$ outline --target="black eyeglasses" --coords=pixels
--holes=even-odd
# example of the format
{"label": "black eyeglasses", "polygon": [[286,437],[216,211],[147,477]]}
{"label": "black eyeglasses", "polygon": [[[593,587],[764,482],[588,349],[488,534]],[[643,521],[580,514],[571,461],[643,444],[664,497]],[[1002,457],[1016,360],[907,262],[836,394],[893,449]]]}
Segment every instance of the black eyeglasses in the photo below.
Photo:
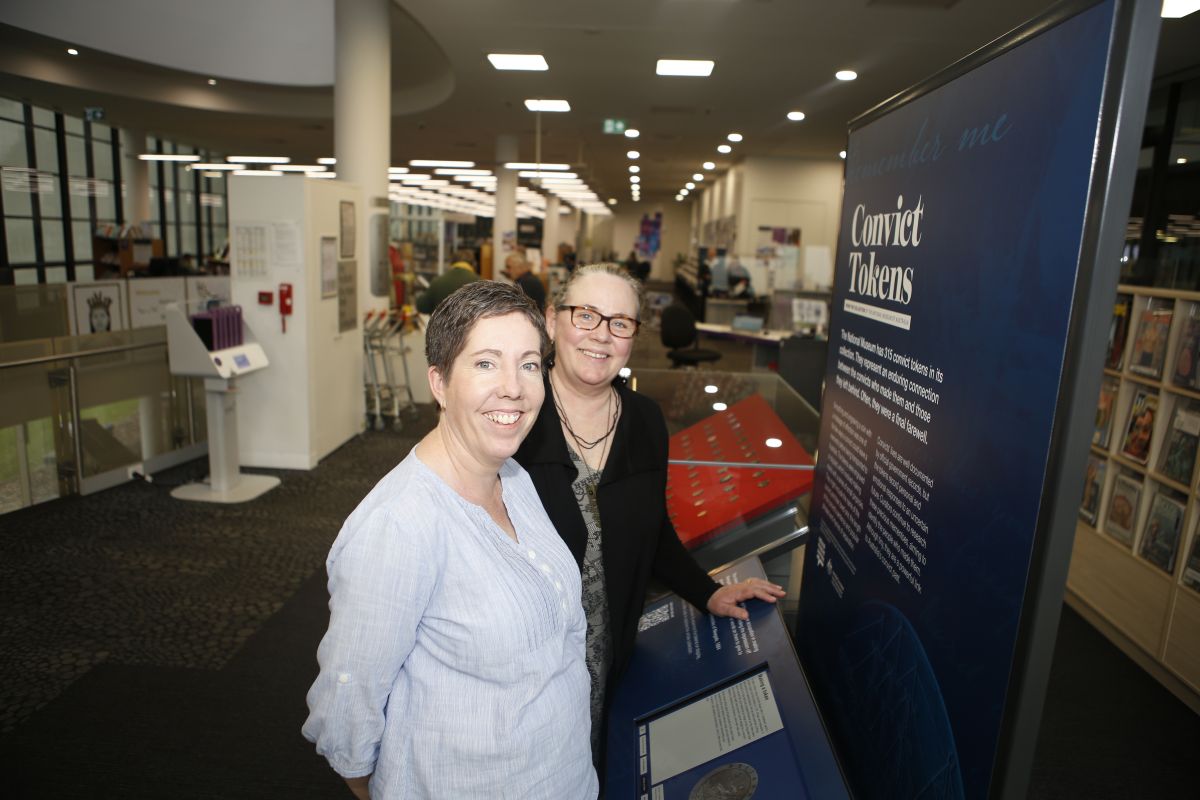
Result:
{"label": "black eyeglasses", "polygon": [[584,330],[595,330],[603,322],[607,322],[609,331],[614,337],[626,339],[633,338],[636,334],[640,325],[639,320],[623,315],[607,316],[588,306],[565,305],[558,305],[555,310],[562,311],[571,310],[571,321],[574,327]]}

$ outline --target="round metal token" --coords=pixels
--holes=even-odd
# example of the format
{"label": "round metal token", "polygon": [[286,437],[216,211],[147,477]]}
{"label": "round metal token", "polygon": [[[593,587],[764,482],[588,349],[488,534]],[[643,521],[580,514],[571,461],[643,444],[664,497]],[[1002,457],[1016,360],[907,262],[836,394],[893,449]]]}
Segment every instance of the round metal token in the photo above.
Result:
{"label": "round metal token", "polygon": [[711,771],[698,781],[690,793],[688,800],[748,800],[754,796],[758,783],[758,776],[756,770],[748,764],[741,762],[722,765]]}

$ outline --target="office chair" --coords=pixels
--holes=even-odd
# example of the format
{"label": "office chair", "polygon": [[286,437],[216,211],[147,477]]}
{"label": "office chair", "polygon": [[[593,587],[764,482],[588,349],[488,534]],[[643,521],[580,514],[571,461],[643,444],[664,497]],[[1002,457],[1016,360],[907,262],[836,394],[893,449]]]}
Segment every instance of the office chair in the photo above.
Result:
{"label": "office chair", "polygon": [[661,340],[663,345],[671,350],[666,354],[671,359],[673,368],[688,366],[694,367],[706,362],[715,362],[721,358],[721,354],[716,351],[698,348],[698,341],[695,318],[685,306],[674,303],[663,310],[661,321]]}

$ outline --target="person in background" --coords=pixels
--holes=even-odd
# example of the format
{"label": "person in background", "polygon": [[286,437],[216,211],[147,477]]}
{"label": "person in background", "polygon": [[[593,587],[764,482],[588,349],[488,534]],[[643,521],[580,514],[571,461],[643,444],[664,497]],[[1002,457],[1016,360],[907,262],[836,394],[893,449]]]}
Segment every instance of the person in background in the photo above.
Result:
{"label": "person in background", "polygon": [[545,513],[529,476],[511,457],[532,426],[544,399],[543,360],[548,345],[543,316],[516,286],[482,280],[459,289],[435,309],[427,329],[428,380],[441,414],[437,426],[368,494],[343,525],[327,559],[331,620],[317,652],[320,671],[306,698],[310,712],[302,731],[359,798],[396,798],[592,800],[599,790],[589,748],[589,676],[584,657],[585,627],[578,567]]}
{"label": "person in background", "polygon": [[416,297],[415,306],[420,313],[431,314],[441,302],[463,285],[480,280],[480,276],[476,273],[474,256],[471,251],[465,249],[457,252],[454,261],[446,271],[432,280],[428,288]]}
{"label": "person in background", "polygon": [[540,279],[532,273],[528,262],[520,253],[513,253],[506,258],[504,274],[525,292],[540,310],[544,309],[546,301],[545,289]]}
{"label": "person in background", "polygon": [[757,579],[720,587],[698,566],[681,543],[667,515],[665,494],[669,437],[662,412],[654,401],[630,390],[617,374],[627,364],[640,323],[641,285],[619,265],[602,263],[577,267],[545,314],[554,352],[544,379],[546,399],[539,417],[515,457],[529,473],[552,522],[579,565],[583,578],[583,603],[587,618],[587,663],[592,676],[591,712],[593,761],[603,775],[606,703],[630,656],[649,581],[652,576],[697,607],[718,615],[749,618],[739,603],[753,597],[772,602],[785,594],[781,586]]}

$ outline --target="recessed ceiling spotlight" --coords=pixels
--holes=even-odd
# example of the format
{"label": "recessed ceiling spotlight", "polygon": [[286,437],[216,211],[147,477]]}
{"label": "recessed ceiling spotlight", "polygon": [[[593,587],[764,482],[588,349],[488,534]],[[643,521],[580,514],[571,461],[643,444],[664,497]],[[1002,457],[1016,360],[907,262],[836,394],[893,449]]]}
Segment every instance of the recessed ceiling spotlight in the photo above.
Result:
{"label": "recessed ceiling spotlight", "polygon": [[640,167],[636,165],[630,165],[628,169],[631,174],[635,174],[640,172]]}
{"label": "recessed ceiling spotlight", "polygon": [[840,81],[854,81],[858,76],[856,72],[852,70],[841,70],[835,73],[835,78]]}
{"label": "recessed ceiling spotlight", "polygon": [[801,111],[789,111],[786,116],[788,120],[796,122],[803,121],[806,117],[805,113]]}
{"label": "recessed ceiling spotlight", "polygon": [[640,137],[640,130],[633,128],[627,128],[624,132],[624,137],[634,139]]}
{"label": "recessed ceiling spotlight", "polygon": [[715,65],[715,61],[709,60],[663,59],[658,59],[656,67],[656,74],[664,76],[677,76],[708,77],[712,72]]}
{"label": "recessed ceiling spotlight", "polygon": [[548,71],[548,65],[544,57],[539,54],[509,54],[491,53],[486,56],[496,70],[533,71]]}
{"label": "recessed ceiling spotlight", "polygon": [[1184,157],[1179,157],[1176,161],[1177,164],[1184,164],[1188,163],[1188,159]]}
{"label": "recessed ceiling spotlight", "polygon": [[847,156],[847,151],[843,150],[839,152],[839,157],[844,160]]}
{"label": "recessed ceiling spotlight", "polygon": [[685,185],[686,189],[690,190],[695,188],[695,184],[692,182],[686,182]]}
{"label": "recessed ceiling spotlight", "polygon": [[717,147],[717,151],[722,154],[727,154],[731,152],[732,148],[729,144],[722,144]]}
{"label": "recessed ceiling spotlight", "polygon": [[707,170],[711,170],[715,169],[715,162],[707,161],[702,164],[703,169]]}
{"label": "recessed ceiling spotlight", "polygon": [[769,437],[765,441],[766,446],[772,448],[778,448],[782,446],[782,440],[774,437]]}
{"label": "recessed ceiling spotlight", "polygon": [[703,174],[699,173],[695,173],[692,177],[693,180],[699,182],[704,180]]}
{"label": "recessed ceiling spotlight", "polygon": [[637,160],[640,156],[640,152],[636,150],[631,150],[626,153],[628,159]]}
{"label": "recessed ceiling spotlight", "polygon": [[524,102],[527,109],[531,111],[540,112],[570,112],[570,106],[568,101],[560,99],[526,99]]}
{"label": "recessed ceiling spotlight", "polygon": [[609,206],[615,206],[618,202],[616,198],[609,198],[607,202]]}
{"label": "recessed ceiling spotlight", "polygon": [[742,134],[738,133],[730,133],[727,137],[728,141],[736,143],[741,142],[743,138]]}
{"label": "recessed ceiling spotlight", "polygon": [[73,48],[67,48],[66,52],[72,56],[78,56],[79,52],[77,49],[72,47]]}
{"label": "recessed ceiling spotlight", "polygon": [[207,80],[207,84],[210,86],[214,86],[218,83],[216,79],[212,78],[211,78]]}
{"label": "recessed ceiling spotlight", "polygon": [[640,177],[636,175],[631,175],[629,180],[631,184],[636,184],[640,183]]}

